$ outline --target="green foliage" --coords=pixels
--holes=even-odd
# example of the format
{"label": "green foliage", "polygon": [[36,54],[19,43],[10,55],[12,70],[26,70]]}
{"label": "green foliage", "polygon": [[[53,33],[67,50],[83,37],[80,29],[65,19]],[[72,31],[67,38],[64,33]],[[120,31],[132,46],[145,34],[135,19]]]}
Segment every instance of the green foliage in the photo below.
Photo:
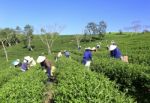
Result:
{"label": "green foliage", "polygon": [[83,65],[81,65],[75,61],[74,60],[61,58],[61,59],[58,63],[59,74],[57,78],[58,80],[58,85],[57,85],[54,97],[54,101],[57,103],[70,103],[68,102],[77,103],[100,103],[98,102],[107,103],[113,103],[111,102],[120,103],[131,103],[135,102],[130,98],[125,96],[125,94],[118,91],[115,87],[116,87],[114,82],[111,82],[105,77],[101,74],[99,74],[86,70]]}
{"label": "green foliage", "polygon": [[[61,50],[69,50],[71,53],[71,59],[63,59],[59,61],[56,65],[58,69],[58,84],[53,85],[55,90],[54,95],[54,100],[59,103],[60,102],[66,103],[67,102],[84,103],[82,102],[89,103],[87,102],[93,103],[98,102],[107,103],[111,102],[124,103],[132,102],[134,101],[124,94],[126,93],[137,98],[136,102],[143,103],[149,103],[149,89],[150,61],[149,63],[150,58],[149,54],[150,46],[149,47],[150,35],[148,34],[136,35],[126,34],[123,35],[105,35],[105,37],[102,41],[101,48],[97,52],[93,52],[93,65],[91,69],[95,71],[87,71],[81,64],[81,62],[85,46],[86,47],[92,47],[96,46],[96,42],[101,42],[95,38],[93,42],[81,42],[81,49],[82,50],[78,51],[75,40],[74,36],[59,36],[54,43],[51,55],[47,55],[47,49],[45,45],[41,41],[38,35],[34,35],[34,40],[33,38],[32,43],[35,47],[33,51],[31,52],[23,48],[23,42],[11,47],[7,48],[9,59],[7,63],[4,60],[5,56],[2,48],[0,51],[0,66],[1,64],[0,73],[0,99],[1,103],[12,102],[10,103],[17,102],[39,103],[43,102],[43,95],[44,89],[43,89],[46,85],[43,83],[47,77],[42,71],[35,68],[24,73],[19,70],[15,68],[9,68],[12,61],[18,58],[18,59],[22,60],[24,56],[30,55],[36,59],[40,55],[44,53],[50,60],[54,60],[54,56],[53,53],[57,54],[56,53]],[[110,43],[111,39],[115,41],[120,49],[123,55],[128,55],[129,59],[129,63],[127,64],[122,62],[118,60],[110,59],[109,55],[109,51],[107,51],[106,46]],[[18,39],[22,40],[22,36],[20,34]],[[102,75],[105,74],[109,79]],[[123,91],[125,93],[120,92],[119,89]],[[110,81],[115,81],[115,83]],[[76,60],[77,62],[73,61]]]}
{"label": "green foliage", "polygon": [[[96,58],[95,59],[91,69],[97,72],[103,73],[111,79],[109,80],[114,80],[120,85],[120,89],[123,91],[127,91],[128,93],[136,96],[136,94],[138,98],[137,99],[141,98],[144,99],[139,101],[143,102],[150,101],[148,94],[149,96],[150,80],[150,76],[148,72],[150,72],[150,68],[148,67],[147,69],[146,67],[135,64],[127,64],[121,61],[110,59],[105,59],[101,58],[100,60]],[[146,98],[143,98],[143,96],[144,94]]]}
{"label": "green foliage", "polygon": [[45,85],[44,87],[44,82],[42,81],[45,81],[46,77],[46,75],[41,70],[37,70],[37,68],[32,68],[32,69],[24,73],[22,73],[8,82],[9,83],[4,84],[2,88],[0,90],[1,91],[0,94],[0,99],[1,103],[7,103],[5,102],[14,103],[40,103],[42,102],[42,98],[43,94],[41,93],[44,91]]}
{"label": "green foliage", "polygon": [[1,30],[0,31],[0,40],[3,41],[5,46],[9,46],[14,45],[20,42],[19,38],[18,38],[16,33],[14,29],[9,28],[5,28]]}
{"label": "green foliage", "polygon": [[[107,26],[105,21],[100,21],[99,24],[97,24],[93,22],[89,22],[86,27],[84,31],[84,37],[82,41],[90,42],[89,41],[91,42],[93,39],[92,40],[93,35],[98,35],[98,36],[101,41],[104,37],[106,33],[106,30]],[[89,39],[87,39],[87,35],[91,35],[89,37]]]}
{"label": "green foliage", "polygon": [[0,71],[0,75],[1,73],[0,78],[0,87],[4,85],[2,84],[4,84],[10,80],[11,79],[15,77],[16,76],[18,76],[20,70],[15,68],[7,68],[9,69],[4,69]]}

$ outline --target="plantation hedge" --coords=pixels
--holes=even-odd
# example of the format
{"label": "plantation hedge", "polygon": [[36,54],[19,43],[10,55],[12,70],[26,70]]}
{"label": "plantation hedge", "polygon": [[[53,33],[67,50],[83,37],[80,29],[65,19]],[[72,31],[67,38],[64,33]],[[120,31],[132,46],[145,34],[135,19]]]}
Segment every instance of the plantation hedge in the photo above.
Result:
{"label": "plantation hedge", "polygon": [[102,59],[95,58],[92,64],[91,69],[94,71],[101,73],[103,73],[107,76],[112,80],[114,80],[120,85],[120,89],[124,91],[128,92],[134,95],[136,95],[136,97],[141,98],[143,99],[143,103],[144,102],[148,103],[146,102],[150,101],[150,91],[149,93],[150,87],[150,75],[149,73],[150,69],[141,65],[142,66],[135,64],[128,64],[118,60],[110,59],[100,58]]}
{"label": "plantation hedge", "polygon": [[114,82],[110,82],[104,75],[95,73],[87,70],[84,67],[84,66],[73,60],[65,58],[60,58],[62,59],[57,62],[58,67],[57,67],[59,70],[57,78],[58,79],[58,83],[56,87],[54,98],[54,101],[57,103],[101,103],[99,102],[104,103],[133,103],[134,101],[132,98],[128,97],[123,93],[119,91],[118,90],[115,83]]}
{"label": "plantation hedge", "polygon": [[44,82],[47,78],[47,77],[43,71],[41,70],[37,70],[37,68],[34,68],[27,71],[28,72],[23,72],[19,74],[20,75],[14,78],[10,81],[5,84],[4,84],[2,88],[0,88],[0,102],[3,103],[42,103],[43,101],[43,92],[45,87]]}

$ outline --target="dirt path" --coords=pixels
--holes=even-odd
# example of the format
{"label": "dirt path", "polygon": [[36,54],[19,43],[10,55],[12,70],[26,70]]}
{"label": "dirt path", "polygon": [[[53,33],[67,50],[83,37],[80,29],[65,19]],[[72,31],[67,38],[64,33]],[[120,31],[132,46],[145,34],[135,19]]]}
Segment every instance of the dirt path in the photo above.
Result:
{"label": "dirt path", "polygon": [[53,87],[56,82],[57,84],[57,81],[55,77],[52,81],[51,79],[51,82],[47,82],[46,87],[46,92],[44,92],[44,95],[45,99],[43,103],[54,103],[53,96],[54,93],[53,88],[55,87]]}
{"label": "dirt path", "polygon": [[50,91],[46,92],[45,93],[46,98],[44,102],[45,103],[54,103],[54,102],[52,98],[53,96],[52,97],[52,92]]}

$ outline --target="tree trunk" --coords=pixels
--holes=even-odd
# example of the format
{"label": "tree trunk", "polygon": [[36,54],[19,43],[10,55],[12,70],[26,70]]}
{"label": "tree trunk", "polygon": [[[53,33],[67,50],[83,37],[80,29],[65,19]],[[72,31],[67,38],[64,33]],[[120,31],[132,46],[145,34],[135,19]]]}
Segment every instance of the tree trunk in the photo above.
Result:
{"label": "tree trunk", "polygon": [[6,42],[10,48],[11,44],[10,41],[7,39]]}
{"label": "tree trunk", "polygon": [[92,34],[90,34],[90,43],[92,39]]}
{"label": "tree trunk", "polygon": [[16,46],[18,43],[16,40],[15,42]]}
{"label": "tree trunk", "polygon": [[30,48],[31,47],[31,43],[30,36],[28,38],[28,48]]}
{"label": "tree trunk", "polygon": [[8,42],[8,46],[10,47],[11,45],[12,44]]}
{"label": "tree trunk", "polygon": [[8,57],[6,49],[4,44],[2,40],[1,41],[4,51],[7,62],[8,62]]}
{"label": "tree trunk", "polygon": [[50,46],[47,39],[46,40],[47,47],[48,51],[48,54],[51,54]]}
{"label": "tree trunk", "polygon": [[28,40],[28,48],[31,52],[33,50],[31,46],[31,37],[29,35]]}
{"label": "tree trunk", "polygon": [[80,41],[78,39],[77,41],[77,47],[81,46],[80,45]]}

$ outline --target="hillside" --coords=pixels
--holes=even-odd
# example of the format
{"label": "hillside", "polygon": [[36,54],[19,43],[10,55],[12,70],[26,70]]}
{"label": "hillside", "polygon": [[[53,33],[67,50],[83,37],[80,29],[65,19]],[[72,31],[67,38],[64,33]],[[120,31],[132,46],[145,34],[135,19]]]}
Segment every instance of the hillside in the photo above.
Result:
{"label": "hillside", "polygon": [[[75,36],[59,36],[54,42],[51,55],[47,55],[47,49],[46,45],[42,43],[38,35],[35,35],[31,44],[34,46],[33,51],[29,51],[24,47],[23,42],[11,47],[7,48],[8,55],[9,61],[6,63],[4,51],[1,48],[0,53],[0,59],[1,63],[0,74],[0,101],[5,102],[11,102],[34,103],[39,103],[43,102],[46,97],[44,94],[47,91],[51,91],[53,95],[53,101],[57,103],[65,103],[69,102],[78,103],[100,103],[98,102],[107,103],[111,102],[120,103],[131,103],[135,102],[142,103],[150,103],[150,40],[150,35],[148,32],[147,34],[129,35],[131,34],[123,35],[106,35],[103,40],[97,40],[90,42],[81,42],[81,49],[82,50],[78,51]],[[31,69],[24,73],[20,72],[20,68],[14,68],[11,61],[18,59],[23,60],[23,57],[28,55],[33,57],[36,60],[38,56],[43,54],[56,65],[57,69],[57,73],[56,77],[57,79],[57,83],[46,84],[46,79],[48,79],[40,67],[39,63],[35,68]],[[87,71],[81,63],[83,53],[86,47],[95,47],[98,42],[101,42],[101,48],[97,52],[93,52],[93,59],[91,67],[91,71]],[[105,47],[113,40],[116,42],[123,55],[127,55],[129,58],[129,63],[125,63],[121,61],[113,59],[109,57],[109,53]],[[56,63],[54,58],[57,52],[65,50],[69,50],[71,54],[71,58],[67,60],[64,56]]]}

